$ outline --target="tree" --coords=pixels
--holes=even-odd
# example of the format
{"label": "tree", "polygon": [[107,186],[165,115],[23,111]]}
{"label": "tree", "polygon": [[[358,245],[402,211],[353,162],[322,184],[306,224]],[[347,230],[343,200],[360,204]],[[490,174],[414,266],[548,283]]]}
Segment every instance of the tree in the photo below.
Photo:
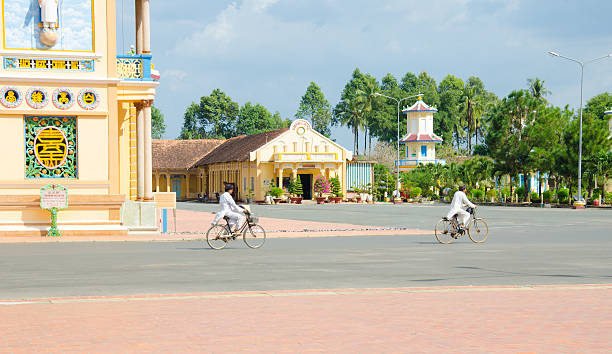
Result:
{"label": "tree", "polygon": [[363,89],[356,91],[362,97],[364,108],[364,126],[365,130],[364,139],[364,155],[367,149],[366,143],[369,144],[368,154],[371,155],[371,150],[372,146],[371,139],[371,126],[374,126],[375,114],[373,114],[373,109],[380,100],[376,94],[379,90],[379,86],[375,78],[367,75],[364,81]]}
{"label": "tree", "polygon": [[314,130],[328,137],[332,134],[330,128],[332,116],[330,103],[325,99],[324,95],[319,86],[312,81],[307,88],[306,93],[302,96],[298,110],[295,116],[299,119],[309,119],[311,122]]}
{"label": "tree", "polygon": [[590,113],[596,118],[604,120],[608,120],[604,113],[612,108],[612,93],[602,93],[590,99],[587,103],[584,109],[585,113]]}
{"label": "tree", "polygon": [[236,130],[234,135],[250,135],[257,134],[290,126],[290,121],[281,119],[279,111],[273,115],[268,111],[269,110],[260,104],[253,105],[251,102],[247,102],[241,107],[236,124]]}
{"label": "tree", "polygon": [[550,92],[550,91],[544,87],[544,81],[539,79],[540,78],[537,78],[533,79],[529,79],[527,80],[528,84],[528,88],[531,95],[538,100],[543,101],[541,102],[546,102],[545,96],[551,93]]}
{"label": "tree", "polygon": [[153,139],[161,139],[166,130],[166,125],[164,121],[164,116],[158,108],[152,105],[151,110],[151,131]]}
{"label": "tree", "polygon": [[233,136],[235,132],[235,126],[239,111],[239,105],[235,102],[221,90],[215,88],[210,95],[201,97],[199,104],[193,103],[188,107],[185,114],[183,127],[180,138],[228,138]]}
{"label": "tree", "polygon": [[345,110],[335,113],[343,127],[345,125],[353,130],[354,138],[354,151],[357,156],[359,153],[359,129],[363,124],[364,101],[362,96],[357,96],[352,98],[343,100],[342,108]]}
{"label": "tree", "polygon": [[585,161],[585,172],[594,178],[594,183],[595,187],[600,187],[600,200],[603,193],[606,181],[612,176],[612,152],[608,151],[608,152],[601,151],[586,158]]}
{"label": "tree", "polygon": [[439,84],[438,89],[438,93],[440,100],[440,104],[438,112],[434,120],[434,130],[442,136],[444,143],[452,146],[454,140],[458,150],[459,146],[460,137],[463,136],[463,130],[461,124],[459,109],[463,94],[464,83],[461,79],[449,74]]}

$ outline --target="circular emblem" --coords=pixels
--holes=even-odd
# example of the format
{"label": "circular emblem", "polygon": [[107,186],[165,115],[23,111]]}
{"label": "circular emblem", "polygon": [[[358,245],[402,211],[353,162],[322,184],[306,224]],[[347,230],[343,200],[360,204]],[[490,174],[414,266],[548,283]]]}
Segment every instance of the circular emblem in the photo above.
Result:
{"label": "circular emblem", "polygon": [[57,88],[53,93],[52,98],[53,104],[59,109],[65,110],[71,108],[74,103],[74,96],[71,90],[67,88]]}
{"label": "circular emblem", "polygon": [[20,105],[22,98],[21,94],[17,88],[8,86],[0,89],[0,103],[7,108],[14,108]]}
{"label": "circular emblem", "polygon": [[298,127],[296,131],[298,135],[304,135],[306,131],[305,127],[299,126],[301,127]]}
{"label": "circular emblem", "polygon": [[68,152],[68,145],[66,137],[63,131],[53,126],[49,126],[39,130],[34,141],[34,150],[37,161],[46,168],[52,170],[60,167],[65,163]]}
{"label": "circular emblem", "polygon": [[95,109],[99,103],[99,97],[95,90],[91,89],[84,89],[79,92],[78,101],[79,105],[84,109],[89,110]]}
{"label": "circular emblem", "polygon": [[36,109],[40,109],[46,106],[49,100],[47,92],[43,88],[37,87],[31,87],[27,92],[26,97],[26,101],[30,107]]}

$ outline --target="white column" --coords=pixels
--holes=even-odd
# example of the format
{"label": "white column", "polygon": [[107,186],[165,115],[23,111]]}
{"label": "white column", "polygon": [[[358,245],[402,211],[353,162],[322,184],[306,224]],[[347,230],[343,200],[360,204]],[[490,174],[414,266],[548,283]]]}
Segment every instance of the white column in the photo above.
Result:
{"label": "white column", "polygon": [[137,111],[137,176],[137,200],[143,200],[145,192],[145,145],[144,147],[145,142],[144,138],[145,130],[144,113],[143,104],[140,102],[134,104]]}
{"label": "white column", "polygon": [[144,109],[143,107],[144,115],[144,161],[144,200],[153,200],[152,187],[152,135],[151,131],[152,127],[151,108],[152,101],[144,101]]}
{"label": "white column", "polygon": [[143,25],[143,54],[150,54],[151,50],[150,43],[151,45],[150,36],[150,0],[142,0],[142,19]]}
{"label": "white column", "polygon": [[143,24],[143,7],[142,0],[135,0],[135,16],[136,48],[136,54],[142,54],[143,52],[144,39]]}

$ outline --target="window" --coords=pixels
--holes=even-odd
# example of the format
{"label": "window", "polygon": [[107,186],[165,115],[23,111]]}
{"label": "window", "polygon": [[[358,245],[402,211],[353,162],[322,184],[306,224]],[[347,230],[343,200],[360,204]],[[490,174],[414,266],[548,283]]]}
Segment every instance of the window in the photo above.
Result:
{"label": "window", "polygon": [[77,146],[77,117],[33,116],[25,116],[25,141],[26,145],[25,158],[25,174],[26,178],[56,178],[73,179],[78,178],[77,168],[78,164],[77,155],[78,151]]}
{"label": "window", "polygon": [[421,148],[421,156],[423,157],[427,157],[427,147],[426,145],[422,145]]}

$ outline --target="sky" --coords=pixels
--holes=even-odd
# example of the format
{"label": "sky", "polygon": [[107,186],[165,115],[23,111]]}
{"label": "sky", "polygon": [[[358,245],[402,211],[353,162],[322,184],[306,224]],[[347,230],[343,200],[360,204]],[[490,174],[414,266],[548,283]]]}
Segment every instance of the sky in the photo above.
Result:
{"label": "sky", "polygon": [[[165,116],[167,127],[165,138],[174,139],[180,132],[186,107],[218,87],[241,105],[248,101],[262,104],[273,112],[277,110],[286,118],[293,118],[308,84],[313,81],[319,85],[332,106],[337,103],[344,87],[356,67],[380,79],[390,72],[399,79],[407,72],[419,73],[425,71],[439,82],[449,73],[464,79],[473,75],[481,78],[487,89],[502,97],[519,88],[526,88],[527,79],[537,77],[545,81],[545,86],[552,92],[548,99],[553,105],[577,107],[579,103],[580,66],[575,63],[550,56],[546,52],[551,50],[576,59],[587,60],[612,53],[612,0],[420,0],[241,0],[229,1],[175,0],[171,1],[151,1],[152,51],[154,64],[161,73],[161,83],[158,89],[155,104]],[[585,100],[601,92],[612,92],[612,57],[586,66],[584,80]],[[133,0],[116,0],[118,11],[118,50],[125,53],[134,42]],[[332,129],[332,137],[345,147],[352,147],[352,134],[345,128],[340,127]]]}

